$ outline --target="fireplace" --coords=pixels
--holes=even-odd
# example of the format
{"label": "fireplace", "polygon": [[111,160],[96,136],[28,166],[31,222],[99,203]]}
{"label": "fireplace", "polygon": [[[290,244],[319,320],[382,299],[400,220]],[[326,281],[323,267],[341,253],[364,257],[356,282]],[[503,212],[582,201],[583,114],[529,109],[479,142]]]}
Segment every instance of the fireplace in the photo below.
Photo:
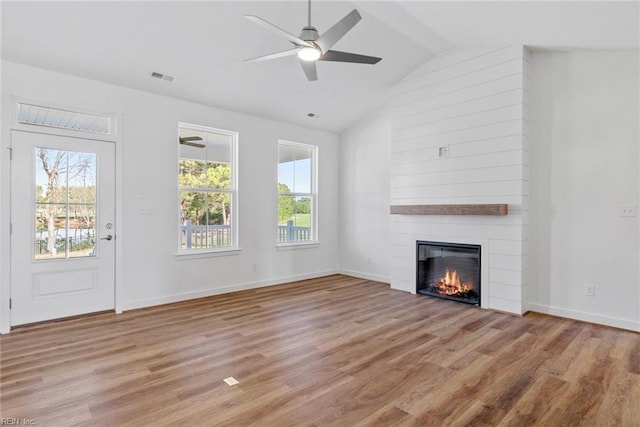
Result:
{"label": "fireplace", "polygon": [[416,241],[416,292],[425,295],[452,300],[473,305],[480,306],[481,277],[480,260],[481,245],[423,241]]}

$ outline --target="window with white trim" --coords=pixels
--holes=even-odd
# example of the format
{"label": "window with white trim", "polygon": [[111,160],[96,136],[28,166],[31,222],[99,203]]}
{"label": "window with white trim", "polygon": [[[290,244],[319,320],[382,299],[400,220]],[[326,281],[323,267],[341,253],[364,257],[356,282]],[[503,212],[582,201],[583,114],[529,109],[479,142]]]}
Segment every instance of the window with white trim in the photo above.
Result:
{"label": "window with white trim", "polygon": [[317,228],[316,223],[317,201],[316,180],[317,146],[279,140],[278,149],[278,244],[305,243],[317,241]]}
{"label": "window with white trim", "polygon": [[186,252],[237,249],[237,189],[236,185],[237,167],[236,163],[237,133],[224,130],[180,123],[179,128],[179,153],[178,176],[179,198],[179,251]]}

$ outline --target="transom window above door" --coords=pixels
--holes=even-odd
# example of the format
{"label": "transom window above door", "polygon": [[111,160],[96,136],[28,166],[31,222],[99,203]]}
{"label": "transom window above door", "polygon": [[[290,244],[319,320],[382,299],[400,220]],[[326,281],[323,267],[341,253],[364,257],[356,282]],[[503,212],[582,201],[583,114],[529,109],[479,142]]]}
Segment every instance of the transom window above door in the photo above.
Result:
{"label": "transom window above door", "polygon": [[107,135],[112,135],[114,130],[113,119],[112,117],[57,108],[18,102],[17,105],[17,119],[18,123],[89,133]]}

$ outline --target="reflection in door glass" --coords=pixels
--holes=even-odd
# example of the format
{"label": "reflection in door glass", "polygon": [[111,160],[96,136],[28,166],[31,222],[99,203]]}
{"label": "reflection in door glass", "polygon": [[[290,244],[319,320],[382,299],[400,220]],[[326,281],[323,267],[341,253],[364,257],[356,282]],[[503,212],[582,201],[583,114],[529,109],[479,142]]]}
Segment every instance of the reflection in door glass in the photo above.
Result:
{"label": "reflection in door glass", "polygon": [[97,160],[95,154],[51,149],[38,147],[35,151],[35,229],[34,250],[35,260],[76,258],[95,255],[96,221],[96,176]]}

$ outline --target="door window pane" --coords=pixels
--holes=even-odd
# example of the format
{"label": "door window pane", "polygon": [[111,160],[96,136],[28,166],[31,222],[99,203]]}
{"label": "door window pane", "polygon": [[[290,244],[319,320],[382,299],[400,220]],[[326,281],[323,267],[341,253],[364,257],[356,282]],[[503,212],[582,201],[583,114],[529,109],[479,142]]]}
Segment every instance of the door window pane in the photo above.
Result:
{"label": "door window pane", "polygon": [[36,260],[75,258],[95,255],[96,217],[96,180],[97,158],[95,154],[50,149],[39,147],[35,149],[35,198],[34,202],[35,222],[34,256]]}

